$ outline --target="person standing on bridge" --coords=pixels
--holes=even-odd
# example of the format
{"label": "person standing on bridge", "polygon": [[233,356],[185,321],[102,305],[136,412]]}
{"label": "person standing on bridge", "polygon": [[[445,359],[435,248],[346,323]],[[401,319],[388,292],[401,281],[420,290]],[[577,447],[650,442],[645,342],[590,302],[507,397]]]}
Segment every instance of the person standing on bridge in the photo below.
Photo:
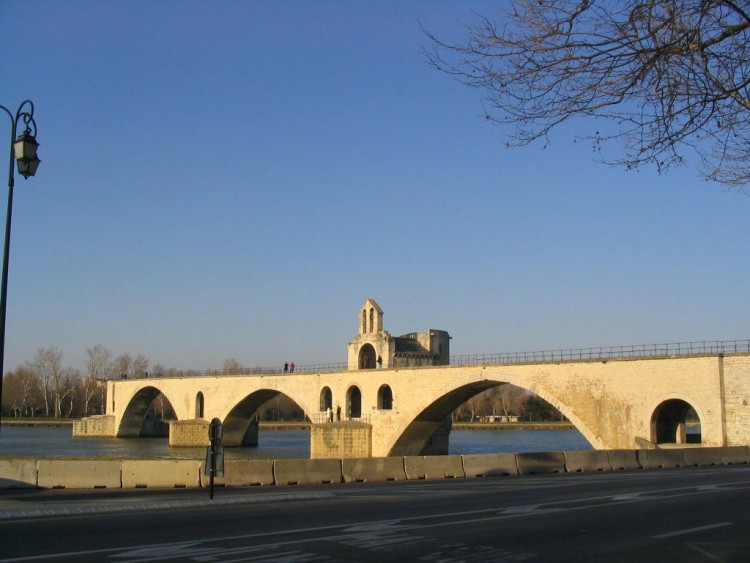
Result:
{"label": "person standing on bridge", "polygon": [[337,405],[336,412],[336,417],[338,423],[341,419],[341,409],[340,405]]}
{"label": "person standing on bridge", "polygon": [[294,362],[291,362],[289,366],[289,371],[290,373],[294,373],[295,366]]}
{"label": "person standing on bridge", "polygon": [[284,373],[288,373],[289,363],[287,362],[285,362],[283,367],[283,371]]}

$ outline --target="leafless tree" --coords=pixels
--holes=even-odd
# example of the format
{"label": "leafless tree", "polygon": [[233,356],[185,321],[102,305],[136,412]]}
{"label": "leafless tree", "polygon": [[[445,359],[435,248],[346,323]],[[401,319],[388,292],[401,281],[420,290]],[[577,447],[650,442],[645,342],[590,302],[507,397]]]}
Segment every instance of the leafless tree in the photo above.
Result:
{"label": "leafless tree", "polygon": [[[92,414],[90,409],[92,400],[97,392],[101,392],[106,380],[111,377],[113,368],[111,359],[112,354],[108,349],[101,345],[97,345],[87,349],[87,376],[83,382],[84,412],[86,416]],[[103,400],[101,405],[97,410],[103,412]]]}
{"label": "leafless tree", "polygon": [[496,415],[500,413],[506,417],[513,415],[518,415],[526,399],[526,395],[524,390],[510,384],[504,384],[488,390],[488,397],[492,410],[492,416]]}
{"label": "leafless tree", "polygon": [[[682,162],[686,152],[698,155],[706,178],[733,186],[750,183],[750,9],[744,0],[508,0],[502,16],[479,16],[476,23],[465,26],[466,38],[459,43],[445,41],[426,30],[432,47],[426,52],[431,65],[486,93],[485,118],[507,127],[509,146],[520,146],[540,139],[548,143],[550,130],[578,116],[606,119],[606,124],[596,124],[584,137],[592,140],[601,160],[631,168],[653,163],[660,171]],[[605,142],[618,141],[624,150],[624,156],[612,158],[601,152]]]}
{"label": "leafless tree", "polygon": [[38,391],[39,385],[38,377],[34,371],[28,366],[22,366],[13,372],[9,372],[3,379],[4,391],[3,398],[3,410],[8,410],[16,417],[33,416],[36,408],[39,408],[39,395]]}
{"label": "leafless tree", "polygon": [[244,372],[244,367],[234,358],[228,358],[224,361],[223,370],[223,374],[240,374]]}
{"label": "leafless tree", "polygon": [[140,354],[134,359],[129,353],[125,353],[114,359],[113,366],[115,373],[119,375],[125,375],[132,378],[139,378],[144,377],[148,369],[149,360]]}
{"label": "leafless tree", "polygon": [[147,358],[139,354],[134,360],[132,366],[133,373],[132,374],[134,377],[139,378],[145,377],[148,370],[149,362]]}

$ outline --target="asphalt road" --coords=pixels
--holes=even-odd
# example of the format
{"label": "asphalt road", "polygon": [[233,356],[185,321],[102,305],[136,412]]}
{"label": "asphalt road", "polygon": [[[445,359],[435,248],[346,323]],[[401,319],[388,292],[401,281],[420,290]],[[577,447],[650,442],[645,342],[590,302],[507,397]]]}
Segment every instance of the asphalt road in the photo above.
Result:
{"label": "asphalt road", "polygon": [[0,561],[171,561],[354,562],[358,561],[477,562],[559,561],[564,562],[750,562],[750,466],[603,473],[292,487],[216,489],[214,501],[208,499],[208,490],[128,491],[0,491]]}

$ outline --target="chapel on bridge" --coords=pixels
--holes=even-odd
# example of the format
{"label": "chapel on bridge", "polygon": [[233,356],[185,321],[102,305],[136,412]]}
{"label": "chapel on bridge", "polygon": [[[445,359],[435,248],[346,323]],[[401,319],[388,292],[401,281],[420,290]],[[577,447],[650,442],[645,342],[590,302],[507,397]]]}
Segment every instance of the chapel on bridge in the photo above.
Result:
{"label": "chapel on bridge", "polygon": [[414,332],[395,337],[383,329],[383,311],[374,299],[368,298],[358,314],[358,334],[348,345],[348,370],[445,365],[449,365],[449,342],[451,337],[446,331],[431,329],[422,333]]}

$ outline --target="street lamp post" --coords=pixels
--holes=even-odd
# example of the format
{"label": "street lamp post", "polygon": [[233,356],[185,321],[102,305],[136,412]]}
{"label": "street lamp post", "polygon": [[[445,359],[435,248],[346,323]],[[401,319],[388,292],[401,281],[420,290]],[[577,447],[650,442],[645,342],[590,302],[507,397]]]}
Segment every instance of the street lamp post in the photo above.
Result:
{"label": "street lamp post", "polygon": [[[16,162],[19,174],[23,175],[27,180],[29,176],[34,176],[41,160],[36,155],[38,144],[35,139],[37,131],[36,124],[33,118],[34,106],[28,98],[19,107],[14,116],[12,112],[4,106],[0,105],[1,109],[7,114],[11,121],[11,134],[8,185],[8,198],[5,231],[2,276],[0,283],[0,421],[2,416],[2,380],[4,373],[5,330],[6,324],[8,271],[14,180],[14,161]],[[18,128],[21,121],[24,126],[23,132],[17,137]]]}

